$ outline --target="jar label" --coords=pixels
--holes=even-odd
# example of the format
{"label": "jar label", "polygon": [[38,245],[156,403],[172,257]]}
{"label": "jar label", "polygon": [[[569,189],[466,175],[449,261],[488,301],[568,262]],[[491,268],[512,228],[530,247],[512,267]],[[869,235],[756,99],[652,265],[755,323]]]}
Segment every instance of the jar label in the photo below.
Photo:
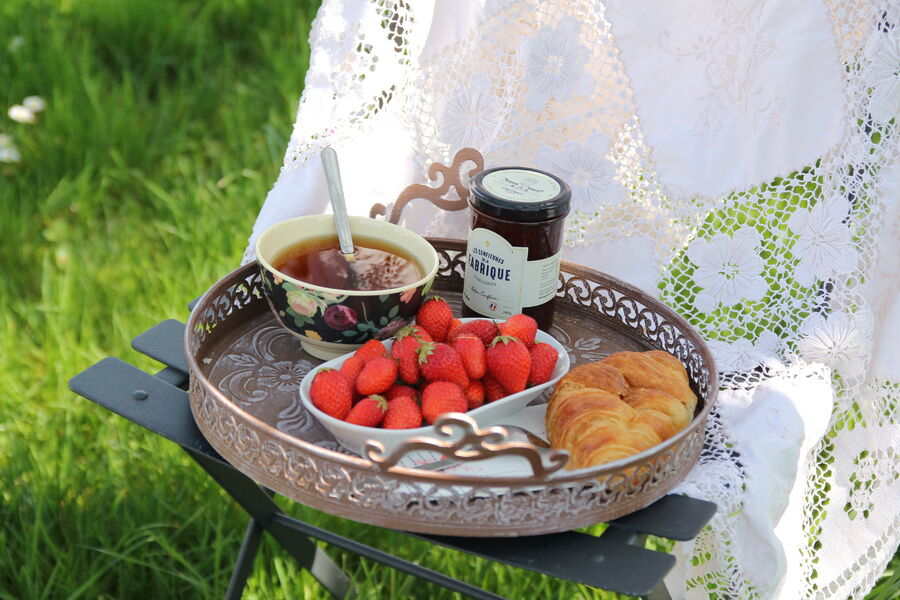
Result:
{"label": "jar label", "polygon": [[548,301],[555,295],[559,269],[560,253],[548,258],[534,261],[527,261],[528,248],[513,246],[495,232],[482,228],[477,228],[469,232],[467,247],[466,265],[463,289],[463,301],[469,308],[483,315],[495,318],[505,318],[522,311],[523,307],[540,305]]}
{"label": "jar label", "polygon": [[540,305],[550,300],[555,296],[558,283],[561,257],[561,251],[554,255],[543,259],[532,261],[526,261],[523,281],[527,282],[522,287],[522,306],[526,307]]}
{"label": "jar label", "polygon": [[496,197],[512,201],[523,202],[541,202],[553,199],[560,194],[561,188],[558,182],[549,176],[533,171],[521,169],[501,169],[488,174],[483,178],[481,183],[484,189]]}

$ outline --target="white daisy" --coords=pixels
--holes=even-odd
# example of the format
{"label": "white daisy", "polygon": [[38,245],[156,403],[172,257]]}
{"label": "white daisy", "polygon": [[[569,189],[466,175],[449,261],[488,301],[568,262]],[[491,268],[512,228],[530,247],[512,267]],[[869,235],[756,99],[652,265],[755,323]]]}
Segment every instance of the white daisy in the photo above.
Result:
{"label": "white daisy", "polygon": [[14,105],[8,109],[8,116],[14,121],[22,123],[34,123],[36,120],[36,116],[33,111],[22,105]]}
{"label": "white daisy", "polygon": [[38,113],[46,109],[46,102],[39,96],[27,96],[23,101],[22,105],[33,113]]}
{"label": "white daisy", "polygon": [[693,279],[702,289],[695,298],[695,305],[700,311],[709,312],[715,309],[718,305],[731,306],[744,300],[753,301],[759,300],[765,295],[768,285],[761,275],[765,263],[758,255],[761,236],[754,228],[741,228],[732,237],[720,232],[709,240],[697,239],[687,248],[687,255],[697,267]]}
{"label": "white daisy", "polygon": [[615,165],[605,157],[611,145],[609,139],[602,135],[596,134],[589,137],[583,144],[569,142],[559,151],[549,147],[545,147],[539,150],[536,156],[536,163],[542,168],[559,176],[571,187],[573,208],[586,213],[592,213],[602,206],[616,206],[625,198],[625,189],[615,178]]}
{"label": "white daisy", "polygon": [[862,72],[862,76],[867,85],[872,89],[869,101],[869,112],[873,119],[880,122],[887,122],[900,115],[900,30],[892,26],[887,32],[877,32],[869,41],[865,50],[865,56],[870,60]]}
{"label": "white daisy", "polygon": [[0,146],[0,163],[13,163],[21,161],[21,154],[15,146]]}
{"label": "white daisy", "polygon": [[579,22],[572,17],[565,17],[559,24],[557,28],[543,27],[539,30],[537,37],[529,39],[525,46],[526,57],[524,77],[530,89],[526,101],[527,107],[534,112],[541,112],[551,98],[566,102],[573,93],[582,96],[589,94],[594,88],[594,80],[584,68],[590,57],[590,53],[587,47],[579,42]]}
{"label": "white daisy", "polygon": [[773,332],[766,330],[761,333],[755,342],[748,339],[738,339],[731,343],[714,340],[707,343],[714,354],[719,372],[747,372],[759,366],[771,368],[781,365],[778,355],[778,349],[781,340]]}
{"label": "white daisy", "polygon": [[857,263],[857,254],[853,244],[851,232],[847,224],[843,222],[850,213],[850,203],[845,197],[837,197],[818,203],[809,210],[799,210],[792,214],[787,223],[788,227],[799,236],[794,245],[792,251],[800,260],[794,271],[795,279],[803,286],[811,286],[817,279],[824,280],[834,275],[853,270]]}
{"label": "white daisy", "polygon": [[492,139],[500,126],[502,105],[500,98],[492,93],[491,85],[487,76],[481,75],[471,80],[471,85],[458,90],[449,99],[439,112],[443,114],[443,120],[440,129],[440,138],[454,148],[472,147],[484,152],[486,144]]}
{"label": "white daisy", "polygon": [[823,363],[845,376],[854,377],[863,373],[870,343],[870,328],[862,317],[857,314],[852,315],[836,310],[825,317],[817,313],[810,316],[802,323],[799,331],[801,338],[797,344],[797,351],[806,361]]}

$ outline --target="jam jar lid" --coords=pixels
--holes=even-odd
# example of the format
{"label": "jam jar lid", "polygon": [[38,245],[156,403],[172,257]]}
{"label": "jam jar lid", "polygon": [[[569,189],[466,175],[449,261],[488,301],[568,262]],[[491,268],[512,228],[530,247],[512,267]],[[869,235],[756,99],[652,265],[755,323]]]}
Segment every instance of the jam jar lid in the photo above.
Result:
{"label": "jam jar lid", "polygon": [[571,191],[566,183],[554,175],[537,169],[526,167],[496,167],[479,172],[473,179],[470,188],[469,202],[471,206],[489,215],[508,220],[534,222],[543,221],[564,216],[569,212]]}

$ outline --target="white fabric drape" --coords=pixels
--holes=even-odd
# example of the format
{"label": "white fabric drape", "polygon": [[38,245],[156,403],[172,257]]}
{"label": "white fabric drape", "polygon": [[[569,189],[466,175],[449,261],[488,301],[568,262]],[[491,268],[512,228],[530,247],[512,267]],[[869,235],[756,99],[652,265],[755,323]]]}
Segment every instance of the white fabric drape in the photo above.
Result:
{"label": "white fabric drape", "polygon": [[[260,213],[244,260],[251,260],[254,236],[279,219],[328,211],[318,151],[327,144],[338,150],[350,212],[365,215],[374,202],[388,204],[410,183],[428,183],[426,169],[432,161],[447,164],[461,146],[480,149],[488,166],[532,165],[558,174],[573,187],[573,211],[567,221],[565,258],[608,272],[647,290],[685,316],[711,342],[723,383],[719,408],[709,422],[707,450],[679,490],[717,502],[720,512],[695,542],[677,544],[678,565],[667,581],[674,597],[691,598],[862,598],[872,586],[900,542],[900,362],[892,346],[900,333],[900,9],[893,0],[606,0],[437,0],[325,0],[313,25],[310,66],[283,168]],[[465,238],[468,218],[416,200],[406,208],[401,223],[425,235]]]}

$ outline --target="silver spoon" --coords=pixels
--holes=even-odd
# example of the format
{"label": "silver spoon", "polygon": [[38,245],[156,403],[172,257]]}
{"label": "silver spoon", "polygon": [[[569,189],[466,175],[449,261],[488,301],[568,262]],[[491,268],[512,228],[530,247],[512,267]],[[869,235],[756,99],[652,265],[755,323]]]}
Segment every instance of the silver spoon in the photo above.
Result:
{"label": "silver spoon", "polygon": [[336,229],[342,255],[347,262],[353,262],[355,258],[355,249],[352,239],[341,179],[337,153],[328,145],[321,152],[321,158],[326,177]]}
{"label": "silver spoon", "polygon": [[[509,432],[505,442],[527,442],[537,447],[547,449],[551,448],[550,444],[545,440],[536,434],[526,429],[515,425],[499,424]],[[433,471],[437,471],[442,470],[466,461],[456,458],[448,458],[417,466],[417,469]]]}

